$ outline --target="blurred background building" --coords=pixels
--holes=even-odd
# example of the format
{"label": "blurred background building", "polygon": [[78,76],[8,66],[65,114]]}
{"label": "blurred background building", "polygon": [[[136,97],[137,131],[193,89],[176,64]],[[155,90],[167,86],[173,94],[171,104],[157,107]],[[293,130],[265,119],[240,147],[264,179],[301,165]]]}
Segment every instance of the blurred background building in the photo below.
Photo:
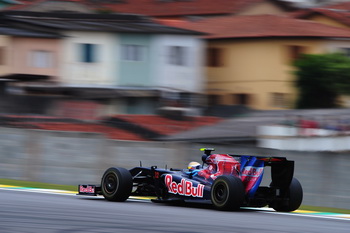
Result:
{"label": "blurred background building", "polygon": [[[204,40],[198,37],[201,33],[164,26],[153,22],[145,17],[136,15],[116,15],[53,13],[13,12],[2,12],[2,49],[4,62],[2,72],[2,78],[16,81],[8,85],[10,92],[15,89],[20,93],[41,96],[58,96],[78,100],[91,100],[101,105],[102,115],[122,113],[154,114],[161,107],[168,103],[170,107],[181,107],[194,111],[200,104],[198,96],[203,93],[204,78],[202,73],[204,44]],[[57,105],[44,113],[49,113],[52,109],[57,110]]]}
{"label": "blurred background building", "polygon": [[[2,105],[5,111],[47,114],[67,113],[66,108],[76,109],[79,100],[83,110],[90,103],[93,114],[100,116],[112,114],[145,114],[172,113],[182,115],[229,115],[243,108],[262,110],[292,109],[299,91],[294,86],[293,61],[303,53],[316,54],[335,52],[348,53],[350,46],[347,13],[350,8],[349,2],[340,1],[314,1],[313,7],[307,8],[282,0],[217,0],[180,1],[130,0],[126,1],[62,0],[39,0],[35,1],[1,1],[0,73],[2,80],[2,89],[13,102],[5,101]],[[38,106],[31,111],[28,104],[17,107],[30,98],[38,98]],[[20,101],[22,95],[31,96]]]}

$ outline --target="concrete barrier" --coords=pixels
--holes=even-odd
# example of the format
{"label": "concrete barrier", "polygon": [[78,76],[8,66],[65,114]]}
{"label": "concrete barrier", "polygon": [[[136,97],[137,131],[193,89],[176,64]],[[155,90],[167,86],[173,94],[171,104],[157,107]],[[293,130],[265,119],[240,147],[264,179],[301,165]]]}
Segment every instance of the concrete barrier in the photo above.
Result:
{"label": "concrete barrier", "polygon": [[258,142],[259,147],[283,150],[304,151],[350,151],[350,135],[344,132],[340,133],[338,131],[321,129],[302,129],[294,127],[275,125],[269,126],[262,126],[257,129],[259,137]]}
{"label": "concrete barrier", "polygon": [[[30,130],[11,128],[0,128],[0,178],[27,180],[60,184],[76,185],[80,183],[99,183],[103,172],[109,167],[116,166],[131,168],[139,165],[141,160],[143,166],[157,165],[159,167],[185,168],[189,161],[196,161],[201,162],[201,153],[198,148],[205,147],[215,147],[217,153],[245,154],[246,155],[285,156],[289,159],[295,161],[295,176],[302,184],[304,191],[304,200],[303,204],[308,205],[333,207],[350,209],[350,188],[348,182],[350,175],[350,153],[320,152],[311,152],[280,150],[232,145],[214,145],[179,142],[147,142],[119,141],[106,139],[103,135],[94,133]],[[266,173],[266,177],[270,176]]]}

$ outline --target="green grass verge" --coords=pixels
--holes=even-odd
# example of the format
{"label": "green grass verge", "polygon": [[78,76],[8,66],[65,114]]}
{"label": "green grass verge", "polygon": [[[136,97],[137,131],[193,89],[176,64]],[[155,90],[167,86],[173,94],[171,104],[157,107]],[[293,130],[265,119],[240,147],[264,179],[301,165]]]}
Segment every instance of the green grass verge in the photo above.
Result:
{"label": "green grass verge", "polygon": [[[4,185],[8,185],[24,187],[38,188],[47,189],[54,189],[72,191],[77,191],[77,186],[69,185],[50,184],[38,182],[26,181],[17,180],[5,179],[0,179],[0,184]],[[302,205],[299,209],[305,210],[335,213],[346,214],[350,214],[350,210],[346,209],[342,209],[325,207]]]}
{"label": "green grass verge", "polygon": [[26,181],[17,180],[5,179],[0,179],[0,184],[4,185],[8,185],[24,187],[36,188],[49,189],[54,189],[72,191],[77,191],[77,186],[69,185],[50,184],[38,182]]}
{"label": "green grass verge", "polygon": [[343,209],[335,208],[325,207],[313,206],[303,205],[298,209],[306,210],[322,212],[336,213],[343,214],[350,214],[350,210],[348,209]]}

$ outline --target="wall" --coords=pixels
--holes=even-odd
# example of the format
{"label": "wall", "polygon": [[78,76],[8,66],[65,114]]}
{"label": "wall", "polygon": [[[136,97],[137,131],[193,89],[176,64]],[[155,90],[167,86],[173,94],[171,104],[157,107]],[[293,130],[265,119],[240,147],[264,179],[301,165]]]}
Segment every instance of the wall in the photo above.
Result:
{"label": "wall", "polygon": [[37,96],[33,95],[32,96],[22,95],[9,95],[5,94],[1,95],[0,102],[0,110],[2,114],[46,114],[50,113],[50,109],[52,109],[55,105],[59,99],[54,97],[41,96]]}
{"label": "wall", "polygon": [[[81,85],[86,84],[111,85],[116,85],[119,81],[119,77],[116,76],[116,71],[120,69],[118,61],[119,59],[119,51],[116,47],[119,39],[115,33],[95,32],[74,32],[70,31],[64,33],[66,37],[63,42],[63,50],[62,54],[64,55],[62,63],[61,75],[62,81],[67,84],[77,84]],[[93,44],[97,46],[94,56],[95,62],[88,63],[80,61],[82,53],[79,49],[79,44]]]}
{"label": "wall", "polygon": [[11,45],[10,38],[9,36],[0,35],[0,72],[0,76],[8,74],[10,71],[9,61],[11,60],[11,57],[10,57],[12,53],[10,45]]}
{"label": "wall", "polygon": [[278,5],[270,1],[262,1],[261,3],[253,4],[252,5],[254,6],[246,7],[243,11],[238,13],[238,15],[257,15],[266,14],[283,15],[288,13],[282,9],[284,8],[278,6]]}
{"label": "wall", "polygon": [[119,35],[120,37],[120,49],[122,54],[123,46],[128,45],[136,46],[141,46],[142,53],[138,56],[141,56],[141,60],[136,61],[130,60],[125,60],[121,53],[117,58],[116,56],[116,61],[120,63],[120,70],[115,72],[119,73],[120,81],[117,85],[126,86],[150,86],[154,85],[151,74],[150,76],[151,69],[150,65],[152,62],[151,58],[152,48],[149,46],[152,36],[148,34],[130,34],[124,33]]}
{"label": "wall", "polygon": [[13,128],[0,128],[0,178],[6,178],[37,181],[64,184],[76,185],[80,183],[99,183],[103,173],[108,167],[115,166],[130,168],[139,165],[141,160],[143,166],[157,165],[161,167],[185,168],[189,161],[201,161],[201,153],[198,148],[205,147],[215,147],[217,153],[227,153],[236,154],[285,156],[289,159],[295,161],[295,177],[299,179],[304,188],[304,205],[325,206],[350,209],[350,201],[348,179],[350,175],[350,153],[314,152],[307,152],[285,151],[259,148],[243,147],[236,145],[208,145],[179,142],[139,142],[106,140],[103,135],[92,133],[68,132],[59,132],[17,129]]}
{"label": "wall", "polygon": [[[44,75],[53,76],[57,77],[59,74],[59,65],[61,62],[61,43],[60,39],[31,38],[21,37],[12,37],[12,58],[11,63],[12,73]],[[48,67],[35,67],[32,63],[32,51],[44,51],[50,53],[50,61],[48,61]]]}
{"label": "wall", "polygon": [[[329,45],[327,40],[319,39],[259,39],[239,40],[213,40],[208,43],[210,48],[221,48],[222,50],[224,65],[220,67],[207,67],[208,87],[210,94],[218,95],[237,94],[248,94],[254,96],[249,106],[255,109],[284,109],[281,107],[273,106],[272,101],[271,94],[276,92],[285,94],[291,104],[294,102],[296,95],[296,90],[293,84],[295,78],[293,74],[294,69],[292,65],[292,60],[289,50],[291,46],[300,46],[304,47],[307,53],[315,54],[327,52]],[[348,41],[340,40],[349,45]],[[284,108],[289,108],[293,105],[288,105]]]}
{"label": "wall", "polygon": [[[205,47],[205,43],[203,40],[191,35],[155,35],[151,42],[152,51],[151,60],[155,62],[152,65],[152,76],[155,76],[153,83],[157,86],[187,92],[195,92],[199,93],[203,92],[204,75],[203,74],[203,60]],[[185,65],[175,65],[169,64],[169,55],[170,57],[169,48],[171,46],[176,46],[185,47],[186,49]]]}
{"label": "wall", "polygon": [[311,20],[331,26],[339,27],[344,28],[350,28],[345,24],[343,24],[333,19],[322,15],[317,15],[317,14],[312,16],[308,18],[307,19],[307,20]]}

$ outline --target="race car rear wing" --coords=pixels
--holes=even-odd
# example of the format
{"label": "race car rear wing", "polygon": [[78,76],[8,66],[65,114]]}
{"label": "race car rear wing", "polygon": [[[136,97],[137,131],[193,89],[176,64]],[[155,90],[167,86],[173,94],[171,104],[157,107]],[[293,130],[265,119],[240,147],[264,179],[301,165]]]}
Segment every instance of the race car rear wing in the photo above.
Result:
{"label": "race car rear wing", "polygon": [[[261,156],[249,155],[245,155],[227,154],[233,157],[249,157],[253,157],[257,159],[258,160],[264,161],[264,166],[270,166],[271,168],[271,174],[272,184],[270,185],[282,188],[289,187],[290,184],[293,178],[294,172],[294,161],[289,160],[288,161],[286,157],[272,156]],[[207,157],[210,156],[211,152],[216,150],[213,148],[201,148],[200,150],[205,152],[202,156],[202,161],[205,162]]]}
{"label": "race car rear wing", "polygon": [[[271,168],[271,173],[272,185],[278,187],[284,188],[284,186],[289,187],[294,175],[294,161],[289,160],[288,161],[286,157],[266,156],[251,156],[247,155],[250,157],[254,157],[258,160],[264,161],[264,166],[270,166]],[[228,154],[233,157],[237,157],[248,156],[246,155],[242,155]]]}

